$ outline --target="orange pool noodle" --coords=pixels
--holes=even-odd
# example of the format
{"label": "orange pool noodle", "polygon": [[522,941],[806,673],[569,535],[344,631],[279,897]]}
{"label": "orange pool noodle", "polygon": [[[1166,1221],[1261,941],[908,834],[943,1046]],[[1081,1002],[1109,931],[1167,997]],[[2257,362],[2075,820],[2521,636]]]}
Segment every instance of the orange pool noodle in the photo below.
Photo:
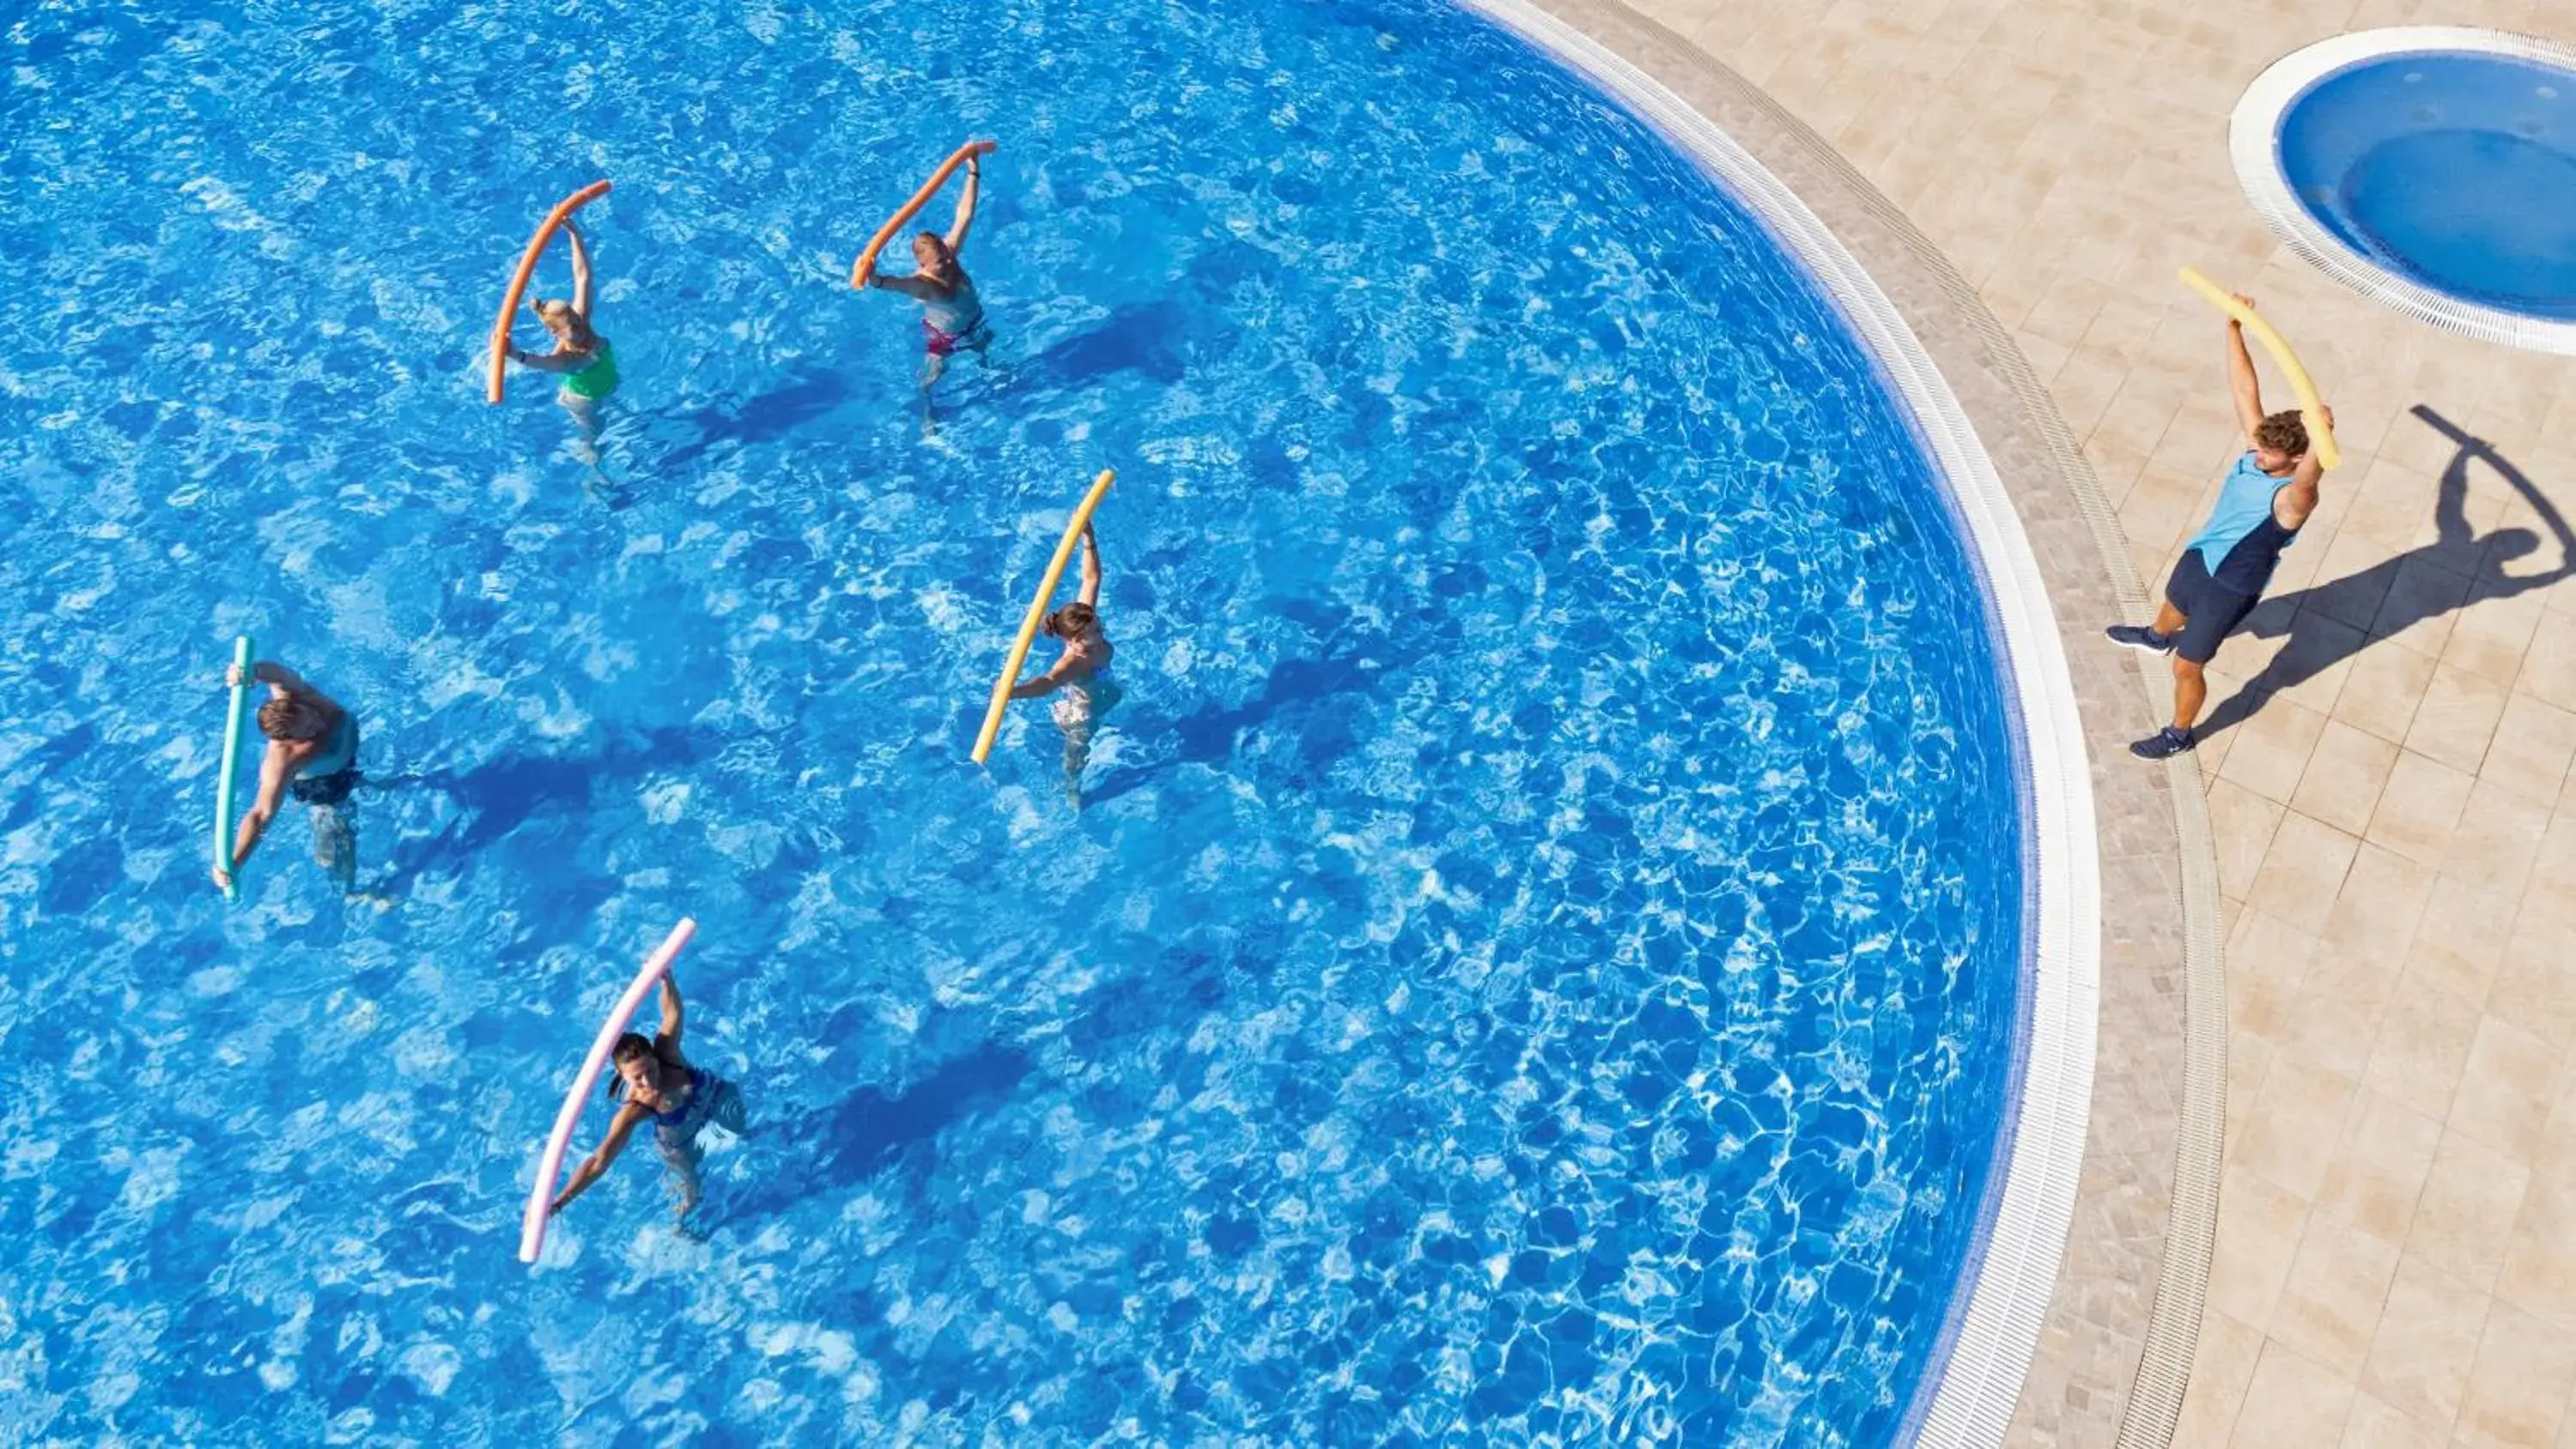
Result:
{"label": "orange pool noodle", "polygon": [[603,179],[585,186],[554,207],[541,222],[527,247],[506,292],[490,339],[487,393],[487,402],[501,403],[513,319],[545,245],[575,211],[611,190],[611,183]]}
{"label": "orange pool noodle", "polygon": [[851,286],[864,290],[873,274],[879,253],[900,228],[932,200],[956,170],[971,158],[989,153],[996,149],[996,143],[989,140],[969,141],[949,157],[898,211],[875,233],[855,262],[851,276]]}

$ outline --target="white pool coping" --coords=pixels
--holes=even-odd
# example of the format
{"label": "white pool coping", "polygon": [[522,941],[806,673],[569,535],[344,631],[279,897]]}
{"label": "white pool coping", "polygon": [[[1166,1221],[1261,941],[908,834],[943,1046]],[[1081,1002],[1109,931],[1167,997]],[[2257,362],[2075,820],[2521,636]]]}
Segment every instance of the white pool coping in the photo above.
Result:
{"label": "white pool coping", "polygon": [[2279,160],[2278,135],[2285,112],[2310,88],[2335,73],[2360,63],[2405,55],[2472,54],[2535,62],[2576,72],[2576,48],[2535,36],[2473,27],[2407,26],[2382,28],[2336,36],[2292,52],[2267,67],[2246,90],[2230,116],[2230,151],[2239,182],[2262,221],[2302,258],[2344,286],[2403,313],[2468,336],[2552,354],[2576,356],[2576,323],[2534,318],[2456,298],[2401,275],[2345,242],[2312,216],[2296,196]]}
{"label": "white pool coping", "polygon": [[1991,459],[1925,349],[1860,263],[1800,199],[1717,126],[1641,70],[1525,0],[1465,0],[1466,4],[1585,77],[1698,161],[1821,286],[1894,386],[1935,462],[1968,538],[2001,639],[2008,697],[2020,715],[2023,817],[2030,825],[2036,932],[2026,942],[2028,1012],[2002,1139],[2003,1188],[1970,1256],[1966,1306],[1929,1367],[1936,1377],[1928,1401],[1918,1392],[1907,1427],[1917,1443],[1938,1446],[1998,1445],[2004,1440],[2030,1366],[2068,1238],[2091,1110],[2099,997],[2101,884],[2093,793],[2075,694],[2057,623],[2031,546]]}

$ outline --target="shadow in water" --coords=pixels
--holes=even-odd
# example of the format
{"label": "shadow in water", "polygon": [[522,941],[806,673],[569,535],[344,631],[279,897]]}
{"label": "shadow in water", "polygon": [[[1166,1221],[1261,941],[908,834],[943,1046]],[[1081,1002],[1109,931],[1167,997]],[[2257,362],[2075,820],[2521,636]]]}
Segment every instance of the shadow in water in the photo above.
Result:
{"label": "shadow in water", "polygon": [[736,1219],[774,1214],[816,1194],[851,1188],[909,1157],[917,1178],[934,1164],[929,1148],[940,1133],[978,1110],[1007,1097],[1032,1068],[1031,1058],[1014,1047],[989,1042],[946,1062],[921,1081],[892,1094],[873,1086],[860,1088],[831,1105],[775,1122],[763,1121],[754,1105],[751,1135],[775,1144],[770,1155],[775,1165],[747,1186],[727,1214]]}
{"label": "shadow in water", "polygon": [[1188,312],[1180,304],[1166,300],[1122,307],[1092,328],[1057,341],[1013,368],[1016,379],[1043,391],[1084,387],[1119,372],[1132,372],[1159,385],[1178,382],[1186,368],[1185,342]]}
{"label": "shadow in water", "polygon": [[1282,660],[1273,666],[1260,692],[1240,705],[1207,705],[1177,719],[1143,719],[1122,723],[1123,731],[1133,737],[1168,740],[1168,750],[1150,762],[1113,768],[1083,792],[1084,803],[1094,805],[1123,795],[1184,764],[1217,762],[1232,755],[1242,734],[1286,711],[1336,695],[1370,690],[1393,663],[1368,646],[1384,640],[1367,640],[1322,658]]}
{"label": "shadow in water", "polygon": [[686,428],[693,436],[671,446],[655,460],[656,471],[671,471],[694,463],[722,445],[748,445],[779,437],[832,411],[849,397],[849,384],[840,373],[803,365],[790,371],[779,386],[729,406],[710,407],[667,415],[655,427]]}
{"label": "shadow in water", "polygon": [[[2435,507],[2437,539],[2343,578],[2267,600],[2249,616],[2243,630],[2262,638],[2289,637],[2267,666],[2208,715],[2196,731],[2204,739],[2249,718],[2275,695],[2315,677],[2377,641],[2449,612],[2543,588],[2576,574],[2576,534],[2552,502],[2506,458],[2426,405],[2416,405],[2411,414],[2453,442],[2456,450],[2440,478]],[[2478,536],[2465,515],[2469,470],[2474,463],[2489,467],[2519,495],[2550,534],[2558,555],[2556,566],[2532,573],[2510,573],[2508,565],[2542,548],[2542,538],[2529,528],[2505,527]]]}
{"label": "shadow in water", "polygon": [[425,790],[446,795],[457,808],[458,815],[437,833],[399,841],[378,890],[390,890],[439,866],[469,860],[539,816],[584,813],[603,786],[627,791],[635,778],[654,771],[696,762],[716,746],[720,737],[703,730],[665,728],[629,733],[609,740],[588,756],[507,755],[461,771],[435,770],[410,775],[365,777],[364,786],[378,795]]}

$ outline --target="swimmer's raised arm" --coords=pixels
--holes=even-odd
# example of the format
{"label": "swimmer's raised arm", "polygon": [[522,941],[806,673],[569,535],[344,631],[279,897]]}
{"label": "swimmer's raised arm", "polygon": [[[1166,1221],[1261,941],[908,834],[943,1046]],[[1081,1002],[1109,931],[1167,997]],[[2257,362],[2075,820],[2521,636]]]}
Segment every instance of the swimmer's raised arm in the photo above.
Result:
{"label": "swimmer's raised arm", "polygon": [[570,303],[573,309],[587,324],[592,316],[592,271],[584,237],[577,224],[567,217],[563,227],[568,239],[574,283],[574,293]]}
{"label": "swimmer's raised arm", "polygon": [[970,231],[979,196],[979,166],[980,156],[970,155],[967,161],[967,175],[954,219],[944,239],[951,253],[961,251]]}
{"label": "swimmer's raised arm", "polygon": [[[273,697],[283,697],[296,692],[312,693],[312,689],[295,670],[274,661],[262,660],[253,665],[248,678],[273,686]],[[237,667],[227,669],[227,687],[240,683]]]}
{"label": "swimmer's raised arm", "polygon": [[[2259,446],[2254,437],[2265,415],[2261,404],[2259,377],[2246,345],[2242,326],[2233,316],[2226,321],[2228,353],[2227,365],[2232,398],[2248,448]],[[2233,298],[2249,308],[2253,306],[2252,298],[2238,292]]]}
{"label": "swimmer's raised arm", "polygon": [[1096,608],[1102,580],[1102,572],[1098,557],[1098,550],[1091,522],[1086,520],[1081,539],[1082,552],[1081,565],[1081,585],[1078,597],[1082,604]]}
{"label": "swimmer's raised arm", "polygon": [[649,1110],[630,1100],[621,1106],[608,1132],[594,1152],[583,1160],[563,1189],[549,1204],[549,1214],[559,1212],[601,1176],[624,1149],[634,1129],[649,1114]]}
{"label": "swimmer's raised arm", "polygon": [[684,1024],[684,1011],[681,998],[671,974],[666,970],[660,981],[661,1024],[657,1046],[666,1044],[675,1050],[680,1045]]}

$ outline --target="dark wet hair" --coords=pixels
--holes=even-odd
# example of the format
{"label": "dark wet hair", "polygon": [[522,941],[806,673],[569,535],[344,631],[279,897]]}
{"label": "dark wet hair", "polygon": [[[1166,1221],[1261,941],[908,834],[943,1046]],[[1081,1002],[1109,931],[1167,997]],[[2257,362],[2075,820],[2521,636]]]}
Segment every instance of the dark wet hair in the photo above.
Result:
{"label": "dark wet hair", "polygon": [[621,1035],[612,1051],[611,1067],[607,1089],[612,1101],[620,1098],[625,1080],[621,1071],[614,1070],[629,1060],[656,1056],[653,1042],[643,1035],[630,1031]]}
{"label": "dark wet hair", "polygon": [[290,732],[296,721],[296,701],[290,696],[269,699],[260,706],[256,716],[259,727],[267,737],[278,740],[287,740],[295,738]]}
{"label": "dark wet hair", "polygon": [[1095,624],[1098,616],[1096,610],[1088,604],[1075,602],[1064,605],[1046,617],[1043,624],[1044,631],[1052,637],[1070,638]]}
{"label": "dark wet hair", "polygon": [[2294,457],[2306,454],[2311,446],[2301,413],[2285,410],[2265,416],[2257,427],[2255,439],[2258,447],[2286,454]]}

